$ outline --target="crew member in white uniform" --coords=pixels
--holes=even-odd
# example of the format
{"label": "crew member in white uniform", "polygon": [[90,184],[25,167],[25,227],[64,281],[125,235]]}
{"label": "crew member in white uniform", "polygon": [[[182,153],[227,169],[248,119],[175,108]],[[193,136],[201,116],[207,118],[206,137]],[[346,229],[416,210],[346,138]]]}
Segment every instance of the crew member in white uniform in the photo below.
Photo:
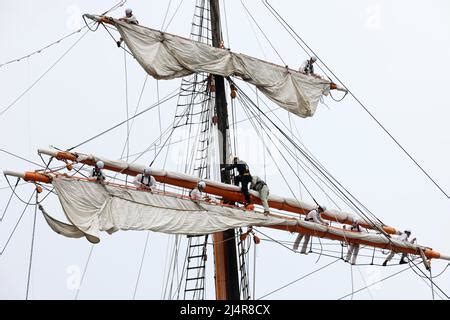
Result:
{"label": "crew member in white uniform", "polygon": [[[323,225],[329,225],[321,218],[320,214],[326,210],[326,208],[322,206],[319,205],[316,209],[311,210],[307,215],[305,219],[305,221],[315,222],[316,223]],[[306,250],[310,239],[310,235],[306,234],[306,235],[299,233],[294,243],[293,248],[295,250],[297,250],[300,243],[303,237],[305,238],[303,244],[301,251],[302,254],[306,254]]]}
{"label": "crew member in white uniform", "polygon": [[[125,16],[121,18],[119,18],[119,21],[123,21],[128,23],[138,25],[139,23],[134,14],[132,13],[132,9],[128,8],[125,11]],[[117,46],[120,47],[123,40],[121,37],[119,41],[117,41]]]}
{"label": "crew member in white uniform", "polygon": [[155,178],[151,175],[152,171],[151,167],[146,167],[143,172],[142,174],[137,174],[133,182],[133,184],[139,189],[144,189],[152,191],[152,187],[156,187],[156,182]]}
{"label": "crew member in white uniform", "polygon": [[309,59],[305,60],[302,64],[299,69],[299,71],[308,75],[314,75],[314,68],[313,64],[317,61],[317,57],[313,56]]}
{"label": "crew member in white uniform", "polygon": [[270,210],[268,203],[269,189],[266,183],[261,179],[257,176],[252,176],[251,184],[250,185],[250,189],[254,190],[258,192],[259,192],[259,197],[261,201],[264,208],[264,214],[267,215],[269,214],[269,208]]}
{"label": "crew member in white uniform", "polygon": [[197,186],[189,192],[189,196],[194,202],[198,203],[198,201],[204,200],[203,194],[202,193],[206,187],[206,185],[205,181],[201,180],[197,183]]}
{"label": "crew member in white uniform", "polygon": [[[398,238],[398,240],[406,242],[408,242],[409,237],[411,236],[411,231],[410,229],[406,229],[404,232],[400,232],[400,234]],[[393,257],[396,253],[397,252],[392,251],[391,252],[383,263],[383,266],[386,266],[387,264]],[[404,259],[408,258],[406,253],[402,253],[401,260],[400,258],[399,264],[405,264],[408,262]],[[414,238],[410,241],[409,241],[412,245],[413,244],[416,242],[416,238]]]}
{"label": "crew member in white uniform", "polygon": [[104,175],[102,170],[104,167],[104,162],[99,160],[99,161],[96,162],[94,167],[92,170],[90,177],[95,178],[97,182],[103,184],[105,180],[105,175]]}
{"label": "crew member in white uniform", "polygon": [[[348,250],[345,261],[346,262],[350,261],[352,265],[355,265],[358,253],[359,253],[360,245],[357,243],[348,243]],[[351,231],[358,232],[362,232],[361,228],[354,218],[352,224],[350,228]]]}

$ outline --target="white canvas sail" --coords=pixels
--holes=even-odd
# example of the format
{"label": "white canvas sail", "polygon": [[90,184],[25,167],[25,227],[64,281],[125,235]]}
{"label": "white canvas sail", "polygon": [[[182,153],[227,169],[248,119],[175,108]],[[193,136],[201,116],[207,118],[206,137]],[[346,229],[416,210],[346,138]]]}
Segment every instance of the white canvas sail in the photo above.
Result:
{"label": "white canvas sail", "polygon": [[[67,218],[78,229],[92,242],[99,242],[99,231],[105,231],[112,233],[119,230],[149,230],[162,233],[190,235],[207,234],[245,226],[263,226],[287,223],[287,220],[249,212],[235,208],[211,204],[205,202],[197,203],[189,199],[145,192],[113,185],[103,185],[93,182],[62,177],[55,177],[52,182]],[[53,230],[61,234],[71,237],[79,237],[68,225],[53,219],[47,219]]]}
{"label": "white canvas sail", "polygon": [[205,72],[226,77],[235,76],[254,85],[272,101],[288,111],[301,117],[310,117],[315,113],[320,97],[329,93],[330,87],[330,81],[309,76],[291,69],[260,60],[246,55],[232,52],[228,50],[209,46],[209,45],[148,28],[111,19],[110,22],[116,26],[126,44],[140,64],[148,74],[157,79],[171,79],[183,77],[195,73]]}
{"label": "white canvas sail", "polygon": [[[355,232],[340,228],[336,228],[298,219],[269,216],[232,207],[202,201],[198,203],[178,196],[140,191],[122,186],[109,184],[103,185],[92,181],[56,176],[52,181],[66,216],[71,224],[64,223],[53,218],[43,211],[46,221],[55,232],[71,238],[79,238],[85,236],[91,243],[99,243],[99,234],[102,230],[112,234],[119,230],[149,230],[162,233],[190,235],[209,234],[235,228],[249,226],[276,226],[280,227],[297,226],[303,229],[305,233],[316,236],[334,239],[338,237],[350,242],[369,243],[386,249],[407,250],[418,253],[420,247],[428,253],[427,248],[394,238],[389,239],[380,233]],[[440,259],[450,259],[450,257],[439,255]]]}

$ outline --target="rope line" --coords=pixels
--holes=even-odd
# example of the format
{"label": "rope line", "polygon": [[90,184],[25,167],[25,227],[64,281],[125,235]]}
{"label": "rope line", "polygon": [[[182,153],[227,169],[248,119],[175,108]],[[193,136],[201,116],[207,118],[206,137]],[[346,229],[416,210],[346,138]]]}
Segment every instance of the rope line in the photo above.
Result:
{"label": "rope line", "polygon": [[285,288],[293,284],[310,276],[317,272],[318,272],[332,265],[340,260],[341,259],[337,259],[309,273],[282,286],[260,297],[256,300],[260,300],[268,296]]}
{"label": "rope line", "polygon": [[29,202],[30,202],[34,195],[36,191],[37,190],[34,190],[30,197],[28,202],[24,208],[19,218],[14,227],[5,244],[1,252],[0,251],[0,256],[2,256],[6,249],[9,243],[17,228],[26,210],[30,204]]}
{"label": "rope line", "polygon": [[[320,58],[315,51],[310,48],[306,43],[295,31],[286,21],[273,7],[268,0],[263,0],[263,2],[269,10],[271,14],[275,16],[282,20],[282,24],[285,29],[288,28],[317,58],[333,76],[348,92],[370,117],[388,136],[397,146],[415,165],[442,194],[448,199],[450,199],[450,196],[436,180],[431,176],[405,148],[375,116],[360,100],[356,96],[343,82]],[[292,37],[294,36],[290,33],[289,33]]]}
{"label": "rope line", "polygon": [[17,187],[20,180],[20,178],[17,178],[16,184],[14,186],[13,192],[11,194],[6,205],[3,213],[1,217],[0,218],[0,222],[2,222],[4,218],[11,201],[11,200],[15,193],[15,191]]}
{"label": "rope line", "polygon": [[247,8],[243,2],[242,0],[240,2],[247,13],[251,18],[257,27],[268,42],[279,58],[285,66],[287,66],[286,62],[284,60],[281,56],[265,33],[255,19],[251,13]]}
{"label": "rope line", "polygon": [[409,265],[408,267],[392,274],[380,280],[374,282],[368,285],[350,293],[339,298],[338,300],[341,300],[346,298],[347,297],[369,288],[370,287],[377,284],[389,279],[393,277],[410,269]]}
{"label": "rope line", "polygon": [[[343,196],[348,200],[357,211],[361,215],[365,217],[372,225],[376,229],[386,236],[387,239],[391,242],[390,238],[380,226],[372,221],[367,215],[357,204],[360,201],[355,201],[356,197],[352,196],[350,192],[341,185],[334,177],[327,175],[315,161],[288,135],[268,116],[262,112],[260,108],[246,95],[245,91],[241,90],[233,81],[233,83],[239,90],[248,102],[255,108],[262,113],[267,120],[304,156],[308,162],[312,164],[335,188],[340,191]],[[384,225],[381,220],[372,214],[382,225]],[[347,192],[345,193],[339,189],[338,186],[342,188]],[[296,174],[295,170],[291,168],[294,174]],[[287,147],[286,149],[288,152],[289,150]]]}
{"label": "rope line", "polygon": [[159,105],[172,99],[178,95],[177,90],[179,89],[175,89],[175,90],[168,94],[164,99],[159,102],[161,103],[156,103],[134,115],[132,117],[128,118],[109,128],[99,133],[92,137],[87,139],[80,143],[66,150],[70,151],[83,145],[109,132],[124,124],[128,121],[137,117],[151,110]]}
{"label": "rope line", "polygon": [[82,276],[78,285],[74,299],[74,300],[78,300],[79,293],[85,277],[89,263],[91,259],[92,253],[94,248],[94,244],[91,244],[91,246],[83,271]]}
{"label": "rope line", "polygon": [[32,235],[30,251],[29,265],[27,278],[26,295],[26,300],[30,299],[29,298],[29,292],[31,276],[32,266],[33,256],[34,246],[36,227],[36,222],[37,212],[38,204],[37,206],[38,200],[38,194],[39,193],[35,192],[36,196],[36,203],[34,212],[33,223]]}
{"label": "rope line", "polygon": [[143,265],[145,257],[149,239],[150,231],[148,231],[147,234],[145,243],[141,260],[137,278],[133,294],[133,300],[135,300],[136,295],[140,279]]}
{"label": "rope line", "polygon": [[62,56],[61,56],[40,76],[26,89],[16,98],[7,106],[3,108],[0,112],[0,117],[4,114],[11,108],[25,95],[43,78],[73,49],[87,34],[90,31],[88,30],[82,34],[82,36],[65,51]]}

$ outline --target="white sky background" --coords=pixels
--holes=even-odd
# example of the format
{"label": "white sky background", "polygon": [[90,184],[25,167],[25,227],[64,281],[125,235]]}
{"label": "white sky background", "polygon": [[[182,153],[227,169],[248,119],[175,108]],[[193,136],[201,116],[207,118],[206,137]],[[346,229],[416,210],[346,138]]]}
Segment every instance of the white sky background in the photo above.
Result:
{"label": "white sky background", "polygon": [[[272,1],[273,4],[292,26],[401,142],[446,190],[450,193],[448,107],[448,76],[450,69],[450,4],[446,1]],[[449,214],[450,203],[411,163],[351,98],[347,97],[342,103],[335,103],[329,98],[324,98],[330,109],[321,105],[313,118],[295,120],[304,142],[318,159],[374,213],[389,225],[411,228],[421,244],[429,245],[445,254],[450,254]],[[0,147],[40,163],[36,149],[53,145],[64,149],[72,146],[126,118],[123,51],[118,49],[101,26],[97,32],[88,34],[68,55],[10,110],[0,117]],[[82,26],[81,13],[99,13],[114,5],[109,1],[0,1],[0,63],[25,55]],[[95,249],[78,298],[84,299],[128,299],[132,296],[146,236],[146,232],[119,232],[111,236],[105,234]],[[75,291],[69,282],[74,271],[83,267],[90,249],[88,241],[63,238],[49,229],[42,217],[38,215],[30,295],[33,299],[73,299]],[[324,256],[316,265],[317,255],[302,256],[294,254],[276,244],[264,242],[257,247],[256,298],[331,261]],[[30,207],[0,260],[0,299],[24,299],[33,216]],[[4,108],[46,70],[79,36],[74,36],[32,58],[0,68],[0,109]],[[336,299],[352,291],[349,264],[338,263],[267,298],[277,299]],[[239,1],[227,1],[226,5],[231,49],[281,64],[260,32],[255,36]],[[137,298],[159,299],[169,236],[151,233]],[[306,58],[305,54],[268,13],[259,0],[245,3],[289,66],[295,69]],[[354,298],[429,299],[432,291],[411,270],[366,291],[356,294]],[[141,151],[159,135],[158,114],[155,109],[137,120],[131,138],[130,153]],[[127,128],[122,127],[82,147],[78,151],[95,153],[110,158],[120,158]],[[168,1],[129,1],[127,5],[133,9],[141,24],[157,29],[161,27]],[[195,2],[185,0],[167,31],[188,37]],[[127,57],[130,110],[134,110],[145,74],[136,62]],[[387,268],[358,267],[354,270],[354,288],[364,287],[363,274],[368,284],[403,268],[395,266]],[[15,198],[0,227],[0,249],[4,245],[24,206]],[[239,147],[241,157],[249,162],[254,174],[263,175],[262,162],[247,151],[256,138],[249,139],[244,125]],[[21,171],[36,169],[31,165],[0,152],[0,168]],[[267,180],[272,193],[291,196],[276,170],[268,170]],[[156,102],[156,81],[150,78],[140,108]],[[163,128],[172,121],[175,105],[174,101],[161,106]],[[159,81],[161,97],[175,89],[180,81]],[[51,215],[63,220],[61,209],[54,198],[45,205]],[[449,272],[435,280],[446,292],[450,292]],[[9,189],[0,189],[0,215],[10,195]],[[279,239],[293,241],[296,236],[277,232],[266,232]],[[174,152],[167,166],[174,170],[180,168],[176,161],[178,153]],[[436,274],[446,266],[445,262],[433,261],[433,270]],[[29,197],[32,186],[19,188],[21,197]],[[147,164],[153,159],[153,154],[148,154],[138,161]],[[213,299],[213,287],[208,283],[208,297]],[[8,186],[2,174],[0,188]],[[121,16],[124,9],[119,9],[112,16]],[[179,1],[173,1],[170,17]],[[208,261],[211,265],[213,255],[210,249]],[[277,115],[285,117],[285,112],[278,111]]]}

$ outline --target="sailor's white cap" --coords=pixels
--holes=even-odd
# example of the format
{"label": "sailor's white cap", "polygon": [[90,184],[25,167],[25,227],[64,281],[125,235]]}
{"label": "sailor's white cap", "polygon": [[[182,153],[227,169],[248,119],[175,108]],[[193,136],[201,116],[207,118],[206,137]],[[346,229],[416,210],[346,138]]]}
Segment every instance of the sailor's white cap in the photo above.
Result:
{"label": "sailor's white cap", "polygon": [[197,186],[202,189],[203,189],[207,186],[206,185],[205,181],[202,180],[198,182]]}

